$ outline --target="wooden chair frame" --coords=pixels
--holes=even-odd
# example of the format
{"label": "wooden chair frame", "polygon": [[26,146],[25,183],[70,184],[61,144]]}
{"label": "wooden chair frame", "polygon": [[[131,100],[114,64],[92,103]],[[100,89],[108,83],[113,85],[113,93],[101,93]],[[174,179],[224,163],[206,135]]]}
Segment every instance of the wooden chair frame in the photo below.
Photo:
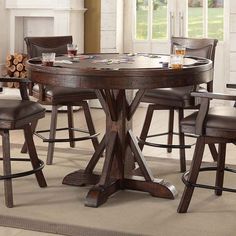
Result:
{"label": "wooden chair frame", "polygon": [[[17,178],[33,174],[35,174],[38,183],[40,187],[46,187],[47,184],[42,171],[44,164],[42,160],[38,159],[38,157],[33,139],[31,128],[31,122],[35,122],[39,119],[44,117],[44,113],[36,114],[30,118],[25,117],[23,122],[29,124],[22,125],[20,124],[22,121],[18,123],[14,123],[14,125],[10,125],[10,123],[6,122],[1,122],[0,135],[2,136],[2,140],[3,158],[0,159],[3,160],[3,175],[1,175],[0,180],[4,180],[5,198],[5,202],[6,206],[10,208],[13,207],[13,202],[12,179]],[[10,154],[10,144],[9,131],[17,129],[23,129],[24,132],[25,142],[28,148],[29,155],[30,159],[22,158],[12,158]],[[22,100],[25,101],[29,100],[27,89],[27,85],[30,81],[26,79],[0,77],[0,82],[15,82],[19,83],[19,87]],[[11,173],[11,161],[30,161],[32,165],[33,169],[31,170],[15,173]]]}
{"label": "wooden chair frame", "polygon": [[[173,105],[163,105],[162,102],[159,103],[150,98],[144,96],[142,102],[147,102],[151,104],[148,107],[142,130],[139,139],[140,142],[139,145],[142,150],[145,145],[156,147],[166,148],[168,153],[172,152],[172,149],[175,148],[179,149],[180,163],[180,171],[182,172],[186,171],[186,165],[185,148],[191,148],[192,145],[185,145],[185,139],[184,135],[180,130],[180,122],[184,117],[184,110],[189,109],[199,109],[199,104],[180,107]],[[194,54],[198,50],[208,50],[206,54],[207,58],[212,60],[214,67],[215,50],[218,40],[214,39],[206,39],[208,38],[200,39],[180,37],[171,37],[171,52],[173,52],[174,45],[178,45],[185,46],[189,56],[191,56],[191,52]],[[155,110],[169,110],[168,131],[164,133],[148,135],[153,115]],[[159,144],[151,142],[147,142],[146,139],[157,136],[161,136],[162,135],[167,135],[167,144]],[[178,113],[178,120],[179,132],[177,133],[173,131],[174,123],[174,113],[175,109]],[[212,155],[214,160],[216,160],[217,153],[214,145],[209,145]],[[213,90],[213,73],[212,76],[212,80],[207,83],[207,91],[212,92]],[[173,144],[173,135],[179,135],[179,144]],[[193,91],[197,89],[193,87]],[[156,91],[158,92],[158,88]]]}
{"label": "wooden chair frame", "polygon": [[[52,105],[52,113],[51,118],[50,129],[44,130],[36,130],[37,123],[32,123],[32,129],[34,133],[44,141],[42,142],[48,142],[48,148],[47,159],[46,163],[49,165],[53,163],[53,158],[55,143],[58,142],[69,142],[71,147],[75,147],[75,141],[81,141],[91,139],[95,150],[99,143],[97,137],[100,133],[96,133],[92,118],[87,100],[91,99],[97,98],[94,92],[94,98],[91,98],[90,93],[83,101],[79,96],[79,94],[71,97],[70,101],[62,101],[52,102],[52,96],[48,96],[45,85],[39,84],[39,89],[36,93],[31,82],[30,91],[30,95],[31,95],[37,98],[39,103],[45,105]],[[67,44],[72,42],[72,36],[57,36],[53,37],[26,37],[25,40],[27,47],[28,54],[29,58],[38,56],[38,49],[44,52],[56,52],[57,55],[62,54],[67,52]],[[73,106],[79,106],[83,108],[88,130],[76,129],[74,127],[73,110]],[[57,123],[58,109],[62,106],[67,106],[68,123],[68,127],[64,128],[57,128]],[[56,131],[60,131],[63,130],[68,130],[69,137],[60,139],[56,138]],[[78,138],[75,137],[75,131],[82,132],[86,134],[82,137]],[[49,138],[45,137],[41,134],[45,132],[49,132]],[[27,152],[26,144],[23,145],[22,152]]]}
{"label": "wooden chair frame", "polygon": [[[220,131],[215,129],[214,133],[212,130],[212,136],[206,136],[205,131],[205,124],[209,109],[211,99],[230,100],[236,101],[236,96],[232,95],[221,94],[211,93],[200,93],[194,92],[190,94],[201,99],[201,103],[199,111],[196,119],[195,128],[195,134],[198,136],[194,153],[192,162],[189,171],[185,172],[182,178],[185,185],[186,185],[183,194],[177,211],[180,213],[186,213],[188,209],[193,193],[195,187],[211,189],[215,189],[215,194],[219,196],[222,195],[222,191],[236,192],[236,189],[228,188],[223,187],[224,177],[224,171],[228,171],[236,173],[236,170],[230,169],[232,168],[225,167],[226,143],[235,143],[236,137],[233,137],[231,131]],[[206,144],[219,144],[217,156],[217,163],[216,167],[201,167],[204,150]],[[197,179],[200,171],[212,171],[216,169],[216,175],[215,186],[213,186],[202,184],[197,184]],[[192,132],[186,128],[182,129],[185,133]]]}

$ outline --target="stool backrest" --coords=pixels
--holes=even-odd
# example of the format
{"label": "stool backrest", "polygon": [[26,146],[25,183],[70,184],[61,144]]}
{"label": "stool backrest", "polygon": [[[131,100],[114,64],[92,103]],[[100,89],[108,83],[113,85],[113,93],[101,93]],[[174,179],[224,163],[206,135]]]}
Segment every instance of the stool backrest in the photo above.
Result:
{"label": "stool backrest", "polygon": [[[171,40],[171,53],[173,53],[175,44],[176,45],[180,45],[185,47],[186,49],[186,55],[188,56],[192,56],[201,57],[209,59],[213,62],[213,67],[214,65],[216,48],[218,41],[217,39],[205,38],[196,38],[176,37],[172,37]],[[208,83],[207,86],[208,91],[213,91],[213,81],[212,81]],[[213,77],[213,72],[212,75]]]}
{"label": "stool backrest", "polygon": [[[53,36],[49,37],[25,37],[24,39],[26,43],[27,47],[27,50],[28,58],[38,57],[42,57],[42,53],[48,53],[52,52],[56,53],[57,56],[63,54],[67,54],[67,44],[71,44],[73,40],[71,36]],[[34,97],[38,98],[39,101],[44,102],[46,99],[46,93],[44,89],[45,85],[39,85],[39,90],[35,93],[33,93],[33,88],[34,84],[30,82],[29,89],[29,94]]]}
{"label": "stool backrest", "polygon": [[27,53],[29,58],[41,56],[43,52],[44,53],[55,52],[56,54],[57,55],[62,54],[66,54],[67,52],[67,44],[71,44],[72,42],[72,36],[54,36],[52,37],[25,37],[25,41],[27,46]]}

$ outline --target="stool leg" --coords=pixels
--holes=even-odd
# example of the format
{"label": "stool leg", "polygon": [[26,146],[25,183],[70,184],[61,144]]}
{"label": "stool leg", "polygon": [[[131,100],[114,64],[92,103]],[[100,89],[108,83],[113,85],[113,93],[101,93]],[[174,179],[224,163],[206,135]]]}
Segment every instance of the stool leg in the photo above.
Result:
{"label": "stool leg", "polygon": [[[82,106],[83,108],[86,121],[89,132],[90,135],[94,135],[96,133],[94,125],[91,114],[90,109],[87,102],[85,101],[83,101]],[[97,137],[93,137],[95,138],[92,138],[92,142],[95,150],[96,150],[97,146],[98,148],[99,142]]]}
{"label": "stool leg", "polygon": [[[56,105],[52,106],[52,112],[51,117],[50,130],[49,139],[55,139],[56,133],[57,122],[58,106],[54,106]],[[55,144],[55,142],[49,142],[47,155],[47,159],[46,163],[49,165],[51,165],[53,161],[53,156]]]}
{"label": "stool leg", "polygon": [[[174,109],[170,109],[169,111],[169,115],[168,130],[167,143],[168,145],[172,145],[173,141],[173,134],[174,118]],[[168,153],[171,153],[172,152],[172,148],[170,147],[168,147],[167,150]]]}
{"label": "stool leg", "polygon": [[[193,184],[195,184],[196,183],[199,172],[199,171],[201,164],[204,151],[205,143],[205,138],[203,137],[198,137],[197,140],[194,153],[193,158],[190,169],[190,172],[188,177],[188,181]],[[192,196],[194,189],[194,187],[190,185],[187,185],[184,190],[177,212],[180,213],[186,213],[188,209]]]}
{"label": "stool leg", "polygon": [[212,157],[215,162],[218,160],[218,153],[216,149],[215,144],[208,144]]}
{"label": "stool leg", "polygon": [[[154,107],[151,105],[149,105],[146,113],[145,119],[142,130],[140,135],[140,139],[144,141],[146,140],[148,134],[148,130],[149,131],[152,119],[154,110]],[[143,149],[144,145],[143,143],[139,143],[139,146],[141,150]]]}
{"label": "stool leg", "polygon": [[[185,144],[185,139],[184,134],[185,133],[181,132],[181,125],[180,123],[184,116],[183,109],[179,109],[178,111],[179,115],[178,126],[179,124],[179,144],[182,146],[186,145]],[[181,172],[185,172],[186,170],[186,161],[185,152],[185,148],[180,148],[179,154],[180,156],[180,170]]]}
{"label": "stool leg", "polygon": [[[33,121],[31,124],[32,135],[35,131],[37,126],[38,120],[37,121]],[[25,141],[22,147],[21,152],[22,153],[27,153],[27,145]]]}
{"label": "stool leg", "polygon": [[[220,143],[219,146],[218,157],[217,166],[216,179],[215,186],[218,187],[222,188],[223,186],[224,175],[225,161],[226,147],[226,143]],[[215,190],[215,194],[219,196],[222,195],[222,190]]]}
{"label": "stool leg", "polygon": [[70,143],[70,147],[75,147],[75,141],[71,140],[74,139],[75,135],[74,137],[74,129],[73,131],[74,126],[73,111],[73,107],[71,106],[67,106],[68,122],[68,126],[69,138],[71,139]]}
{"label": "stool leg", "polygon": [[[39,161],[35,146],[33,139],[33,137],[30,125],[26,125],[24,128],[25,141],[26,141],[30,158],[31,162],[32,165],[34,169],[38,168],[39,166]],[[40,187],[46,187],[47,185],[46,181],[43,174],[42,170],[35,172],[36,178]]]}
{"label": "stool leg", "polygon": [[[10,153],[10,145],[9,136],[9,132],[8,130],[4,130],[2,133],[2,140],[3,158],[3,171],[4,175],[9,175],[11,174],[11,170]],[[5,181],[4,179],[5,204],[7,207],[12,208],[13,206],[13,198],[12,183],[12,179],[6,179]]]}

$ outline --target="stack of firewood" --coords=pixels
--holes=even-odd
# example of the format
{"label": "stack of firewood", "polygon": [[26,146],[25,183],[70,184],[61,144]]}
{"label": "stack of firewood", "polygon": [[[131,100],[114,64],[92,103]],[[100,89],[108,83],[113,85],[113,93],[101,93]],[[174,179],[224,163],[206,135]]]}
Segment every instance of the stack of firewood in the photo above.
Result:
{"label": "stack of firewood", "polygon": [[[27,77],[27,72],[25,67],[27,59],[27,55],[20,53],[16,53],[13,55],[7,55],[6,60],[6,65],[7,73],[10,77],[25,78]],[[14,87],[18,88],[19,87],[18,83],[9,82],[8,84],[7,82],[7,86],[12,88]]]}

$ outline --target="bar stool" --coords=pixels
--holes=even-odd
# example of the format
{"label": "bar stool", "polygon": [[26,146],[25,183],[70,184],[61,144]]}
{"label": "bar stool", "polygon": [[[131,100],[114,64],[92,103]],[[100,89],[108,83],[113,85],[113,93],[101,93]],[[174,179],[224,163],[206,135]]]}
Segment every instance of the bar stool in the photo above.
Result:
{"label": "bar stool", "polygon": [[[36,121],[44,117],[45,113],[45,109],[41,107],[37,102],[30,101],[27,93],[27,84],[30,81],[26,79],[12,78],[0,78],[0,82],[19,82],[21,96],[22,100],[4,99],[0,99],[0,134],[2,137],[2,143],[3,157],[0,159],[3,160],[3,175],[0,176],[0,179],[4,181],[5,197],[5,202],[6,206],[10,208],[13,207],[13,198],[12,183],[12,179],[29,175],[35,174],[38,183],[40,187],[46,187],[47,185],[42,170],[45,164],[38,158],[33,139],[32,134],[31,127],[31,123]],[[24,131],[25,141],[27,145],[30,159],[20,158],[12,158],[10,154],[10,147],[9,130],[19,130],[21,129]],[[30,161],[34,169],[18,173],[11,173],[11,161]]]}
{"label": "bar stool", "polygon": [[[53,162],[53,158],[55,143],[59,142],[69,142],[71,148],[75,147],[75,141],[82,141],[90,139],[92,143],[95,150],[99,143],[97,136],[100,134],[96,133],[89,107],[88,100],[97,99],[94,89],[67,88],[61,87],[53,87],[45,85],[39,84],[32,84],[30,88],[30,95],[38,99],[38,102],[43,105],[52,105],[52,112],[51,116],[50,129],[44,130],[36,130],[37,123],[32,123],[32,128],[36,135],[41,138],[44,142],[48,142],[48,146],[47,159],[46,163],[50,166]],[[26,37],[25,40],[27,47],[28,58],[37,57],[41,57],[43,52],[54,52],[57,56],[63,54],[67,54],[67,44],[72,44],[72,36],[55,36],[51,37]],[[83,108],[84,113],[87,126],[87,130],[83,129],[79,129],[74,127],[73,111],[73,106],[79,106]],[[58,109],[63,106],[66,106],[67,110],[68,120],[68,127],[58,128],[57,127]],[[61,131],[64,130],[68,130],[68,137],[62,138],[56,138],[56,131]],[[75,137],[75,131],[85,134],[80,137]],[[47,138],[42,134],[49,132],[49,138]],[[23,153],[27,151],[25,144],[22,149]]]}
{"label": "bar stool", "polygon": [[[236,143],[236,107],[224,106],[209,107],[211,98],[212,99],[232,100],[236,101],[236,96],[210,93],[201,93],[193,92],[192,96],[200,98],[201,101],[200,110],[188,116],[181,121],[181,132],[198,135],[192,162],[191,165],[190,170],[184,173],[182,179],[185,185],[186,185],[177,211],[180,213],[186,213],[188,209],[195,187],[197,187],[215,190],[215,194],[219,196],[222,195],[222,191],[236,192],[236,189],[228,188],[223,187],[224,171],[227,171],[236,173],[236,170],[226,167],[225,168],[225,163],[226,143]],[[217,165],[208,167],[201,167],[202,160],[204,152],[204,148],[206,144],[219,144],[218,152]],[[216,170],[216,175],[215,186],[196,183],[200,171],[213,171]]]}
{"label": "bar stool", "polygon": [[[142,130],[140,136],[140,148],[142,149],[144,145],[150,145],[148,146],[167,148],[167,152],[172,152],[172,148],[176,148],[179,149],[180,161],[180,169],[183,173],[186,169],[185,148],[190,148],[192,145],[185,145],[184,133],[178,132],[180,133],[173,132],[174,116],[175,109],[178,113],[178,120],[179,132],[180,130],[180,122],[184,116],[184,110],[189,109],[198,109],[199,105],[190,95],[191,92],[198,90],[198,87],[194,86],[184,86],[186,87],[166,88],[160,88],[147,91],[143,97],[142,102],[149,103],[145,119]],[[175,45],[180,45],[186,47],[186,56],[193,56],[206,58],[212,60],[214,66],[215,51],[218,40],[214,39],[204,38],[198,39],[200,38],[171,37],[171,52],[173,52]],[[168,131],[160,134],[149,134],[148,135],[153,115],[155,110],[169,110],[169,114]],[[149,141],[148,142],[148,138],[163,135],[167,135],[167,144],[160,144]],[[206,86],[207,91],[212,92],[213,90],[213,81],[210,81]],[[172,143],[174,134],[178,135],[179,139],[179,145]],[[209,145],[212,153],[214,159],[216,150],[213,145]]]}

